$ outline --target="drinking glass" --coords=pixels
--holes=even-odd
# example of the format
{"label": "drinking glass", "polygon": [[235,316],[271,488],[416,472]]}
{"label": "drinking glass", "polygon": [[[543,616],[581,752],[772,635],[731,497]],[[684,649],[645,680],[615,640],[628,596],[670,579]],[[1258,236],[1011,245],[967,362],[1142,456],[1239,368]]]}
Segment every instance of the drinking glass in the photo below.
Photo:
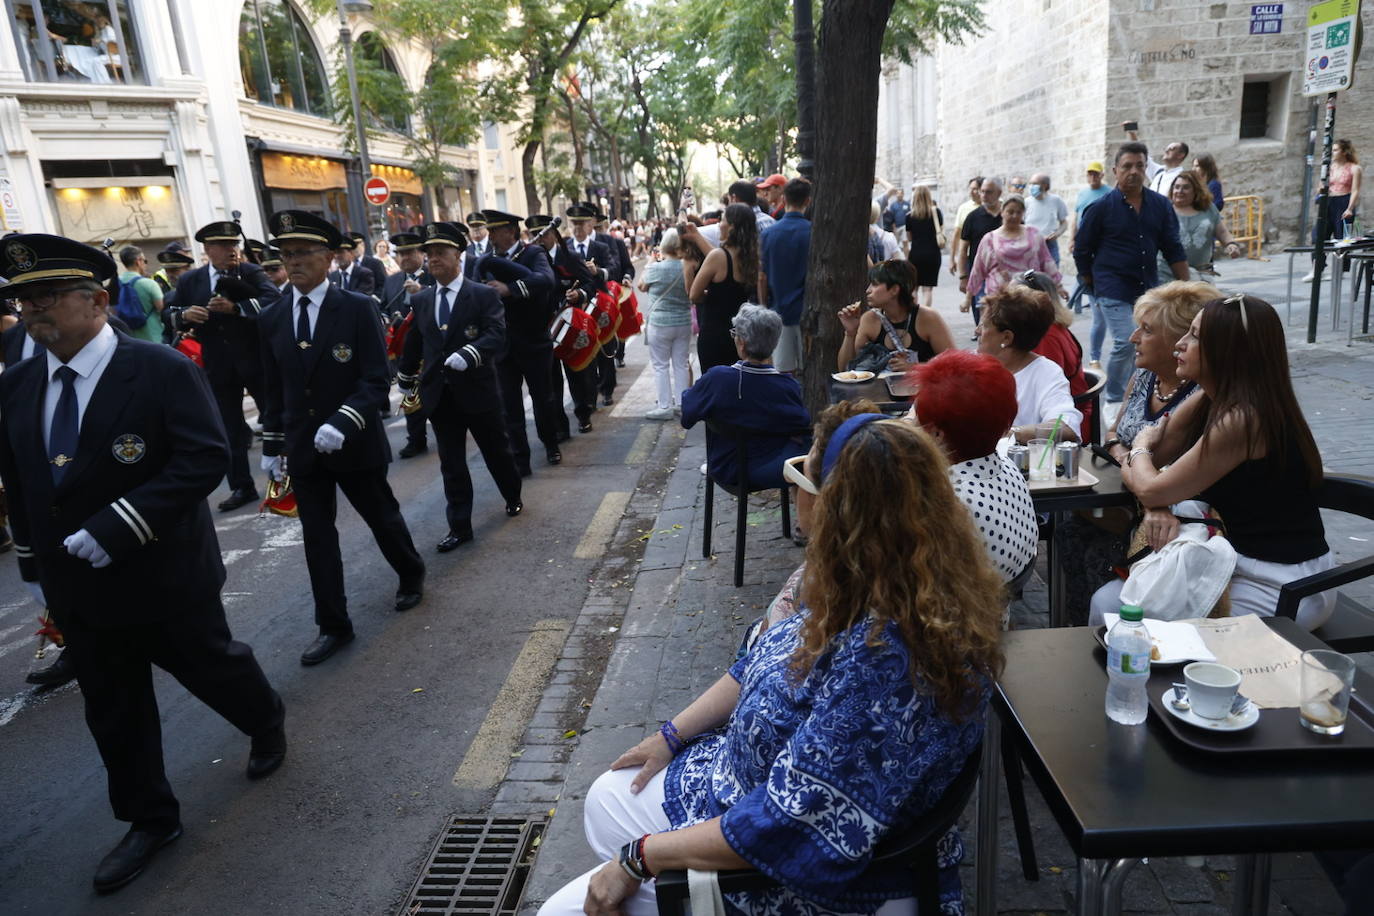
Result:
{"label": "drinking glass", "polygon": [[1300,720],[1303,726],[1316,733],[1331,736],[1340,735],[1344,730],[1356,667],[1352,658],[1332,650],[1308,650],[1303,652],[1301,661]]}
{"label": "drinking glass", "polygon": [[1055,475],[1055,457],[1053,451],[1052,440],[1044,438],[1036,438],[1030,440],[1028,444],[1029,451],[1030,481],[1044,481],[1052,479]]}

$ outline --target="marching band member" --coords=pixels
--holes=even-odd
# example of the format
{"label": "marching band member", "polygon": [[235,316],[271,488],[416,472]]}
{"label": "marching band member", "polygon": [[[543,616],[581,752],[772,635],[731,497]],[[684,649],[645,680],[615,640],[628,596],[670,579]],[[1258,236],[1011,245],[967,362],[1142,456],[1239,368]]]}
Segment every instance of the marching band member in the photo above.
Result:
{"label": "marching band member", "polygon": [[[412,297],[423,289],[434,285],[435,280],[425,267],[425,256],[421,248],[422,239],[418,233],[407,231],[390,236],[390,242],[400,270],[388,275],[383,291],[383,317],[390,322],[393,332],[411,311]],[[407,443],[399,450],[399,458],[406,459],[424,453],[428,448],[424,414],[417,412],[406,414]]]}
{"label": "marching band member", "polygon": [[274,213],[268,223],[289,271],[291,290],[262,317],[263,357],[267,388],[263,412],[263,468],[277,481],[289,474],[296,497],[320,636],[301,654],[302,665],[318,665],[355,637],[348,613],[336,520],[337,490],[342,492],[370,528],[385,559],[400,577],[394,608],[404,612],[421,603],[425,570],[385,474],[392,454],[379,414],[387,396],[390,374],[374,299],[334,287],[327,279],[333,252],[342,244],[339,231],[325,220],[304,211],[287,210]]}
{"label": "marching band member", "polygon": [[500,298],[496,291],[463,275],[469,238],[462,224],[442,222],[425,225],[423,249],[436,284],[412,297],[413,322],[398,369],[398,385],[418,392],[421,412],[433,425],[445,492],[448,533],[437,545],[438,552],[448,552],[474,539],[471,521],[473,490],[466,459],[466,437],[470,431],[505,502],[508,517],[522,513],[521,480],[508,444],[494,364],[505,342],[505,328]]}

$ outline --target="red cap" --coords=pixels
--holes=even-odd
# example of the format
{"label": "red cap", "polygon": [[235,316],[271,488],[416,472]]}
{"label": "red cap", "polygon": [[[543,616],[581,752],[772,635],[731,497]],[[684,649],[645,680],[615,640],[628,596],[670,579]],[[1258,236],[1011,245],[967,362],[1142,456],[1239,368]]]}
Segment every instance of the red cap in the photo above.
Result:
{"label": "red cap", "polygon": [[786,185],[788,179],[783,174],[774,173],[757,184],[756,187],[760,189],[770,187],[782,187]]}

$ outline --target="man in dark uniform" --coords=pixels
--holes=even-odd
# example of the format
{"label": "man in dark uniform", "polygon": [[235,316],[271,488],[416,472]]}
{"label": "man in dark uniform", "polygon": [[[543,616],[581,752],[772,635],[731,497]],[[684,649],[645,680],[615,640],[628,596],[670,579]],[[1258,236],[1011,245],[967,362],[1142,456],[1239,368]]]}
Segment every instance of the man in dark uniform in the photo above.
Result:
{"label": "man in dark uniform", "polygon": [[466,436],[471,431],[487,467],[504,498],[508,517],[522,513],[521,480],[509,447],[494,364],[505,343],[504,313],[497,292],[462,275],[468,239],[460,224],[443,222],[425,225],[423,235],[428,267],[437,284],[416,294],[412,300],[414,319],[398,370],[398,384],[409,391],[418,388],[422,414],[433,424],[446,500],[448,533],[437,545],[438,552],[448,552],[473,539],[471,520],[473,490],[466,459]]}
{"label": "man in dark uniform", "polygon": [[172,241],[158,252],[156,258],[160,266],[153,276],[154,281],[159,285],[164,295],[172,291],[180,277],[185,271],[195,266],[195,260],[180,242]]}
{"label": "man in dark uniform", "polygon": [[265,385],[263,467],[275,480],[290,475],[297,502],[320,635],[301,655],[302,665],[318,665],[354,638],[348,611],[336,522],[337,490],[341,491],[370,528],[385,559],[400,577],[394,608],[400,612],[415,607],[422,598],[425,569],[385,475],[392,454],[379,413],[387,397],[390,374],[374,300],[338,289],[327,281],[330,258],[341,242],[338,230],[322,219],[301,210],[274,212],[268,223],[289,272],[291,288],[263,317],[262,336]]}
{"label": "man in dark uniform", "polygon": [[381,288],[377,285],[375,276],[371,271],[358,262],[352,240],[342,237],[336,251],[338,268],[329,275],[329,282],[343,290],[362,294],[376,299],[374,294]]}
{"label": "man in dark uniform", "polygon": [[[597,267],[603,282],[621,283],[624,275],[624,269],[619,252],[621,248],[614,237],[595,228],[600,223],[604,222],[604,217],[597,205],[591,202],[585,202],[577,207],[581,215],[573,217],[576,249],[580,254],[585,242],[589,258]],[[598,380],[597,386],[602,396],[602,403],[609,407],[613,402],[613,393],[617,383],[615,356],[617,342],[613,339],[604,345],[593,363],[596,369]],[[594,241],[601,248],[602,256],[599,260],[593,256],[590,241]],[[578,223],[585,223],[579,231]],[[578,236],[580,230],[585,236]],[[574,208],[569,208],[570,215]]]}
{"label": "man in dark uniform", "polygon": [[[418,233],[406,231],[390,236],[390,242],[400,270],[388,276],[383,291],[383,316],[395,330],[411,312],[412,298],[423,289],[434,285],[434,278],[425,268],[425,256],[421,248],[421,238]],[[399,450],[399,457],[403,459],[414,457],[427,451],[427,437],[424,414],[417,411],[406,415],[407,443]]]}
{"label": "man in dark uniform", "polygon": [[352,242],[355,261],[365,268],[374,276],[374,292],[379,293],[384,287],[388,274],[384,263],[372,254],[368,254],[364,234],[355,231],[347,233],[347,238]]}
{"label": "man in dark uniform", "polygon": [[95,890],[107,893],[133,880],[160,849],[181,835],[179,805],[165,775],[159,717],[150,666],[162,667],[201,700],[253,739],[246,775],[258,779],[274,771],[285,758],[284,706],[246,645],[233,640],[220,599],[225,573],[206,498],[218,485],[230,456],[203,372],[170,348],[117,334],[106,325],[107,283],[117,270],[108,255],[67,238],[30,234],[0,240],[0,273],[11,280],[2,293],[21,301],[29,331],[48,351],[0,374],[0,470],[8,495],[21,577],[62,630],[81,685],[86,720],[104,762],[113,814],[132,828],[96,868]]}
{"label": "man in dark uniform", "polygon": [[490,252],[491,248],[485,218],[481,212],[473,212],[468,215],[466,224],[471,239],[466,250],[467,257],[466,262],[468,269],[474,269],[479,260]]}
{"label": "man in dark uniform", "polygon": [[[598,224],[595,238],[609,246],[613,251],[619,275],[611,278],[623,286],[628,286],[632,281],[636,273],[630,252],[624,240],[605,231],[606,215],[597,208]],[[608,349],[614,348],[614,359],[617,367],[624,368],[625,342],[617,338],[614,342],[606,344]],[[606,405],[610,403],[609,395],[603,390]]]}
{"label": "man in dark uniform", "polygon": [[545,448],[548,464],[557,465],[562,459],[550,396],[553,345],[548,330],[554,311],[554,273],[543,248],[524,244],[520,238],[520,217],[499,211],[482,210],[493,249],[479,264],[478,279],[499,293],[505,313],[506,348],[495,364],[504,406],[509,443],[521,476],[529,476],[531,451],[526,429],[522,387],[528,385],[537,434]]}
{"label": "man in dark uniform", "polygon": [[279,248],[268,246],[263,249],[259,263],[267,277],[278,291],[278,296],[286,292],[289,285],[289,278]]}
{"label": "man in dark uniform", "polygon": [[[534,239],[547,253],[555,273],[557,309],[561,309],[565,304],[582,307],[594,297],[601,283],[600,279],[563,239],[557,225],[550,225]],[[596,371],[594,365],[577,371],[561,360],[555,358],[551,374],[551,403],[553,407],[555,424],[561,440],[570,437],[569,421],[563,406],[565,375],[581,434],[592,432],[591,414],[596,410]]]}
{"label": "man in dark uniform", "polygon": [[258,314],[277,299],[277,290],[259,266],[242,262],[239,249],[240,229],[236,222],[220,221],[201,228],[194,237],[203,244],[210,263],[184,273],[164,302],[176,330],[195,329],[195,337],[201,343],[204,365],[228,439],[231,458],[228,469],[229,497],[219,504],[220,511],[229,511],[259,501],[247,455],[253,436],[243,417],[243,396],[245,388],[262,410],[262,370],[258,329]]}

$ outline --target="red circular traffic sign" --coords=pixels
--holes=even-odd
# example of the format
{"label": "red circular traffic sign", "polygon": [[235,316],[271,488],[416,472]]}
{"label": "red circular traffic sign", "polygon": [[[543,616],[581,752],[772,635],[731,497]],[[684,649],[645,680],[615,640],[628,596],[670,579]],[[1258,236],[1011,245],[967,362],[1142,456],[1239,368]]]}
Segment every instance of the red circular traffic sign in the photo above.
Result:
{"label": "red circular traffic sign", "polygon": [[374,205],[383,205],[388,201],[390,194],[390,189],[388,184],[382,177],[372,176],[364,183],[364,193],[368,202]]}

